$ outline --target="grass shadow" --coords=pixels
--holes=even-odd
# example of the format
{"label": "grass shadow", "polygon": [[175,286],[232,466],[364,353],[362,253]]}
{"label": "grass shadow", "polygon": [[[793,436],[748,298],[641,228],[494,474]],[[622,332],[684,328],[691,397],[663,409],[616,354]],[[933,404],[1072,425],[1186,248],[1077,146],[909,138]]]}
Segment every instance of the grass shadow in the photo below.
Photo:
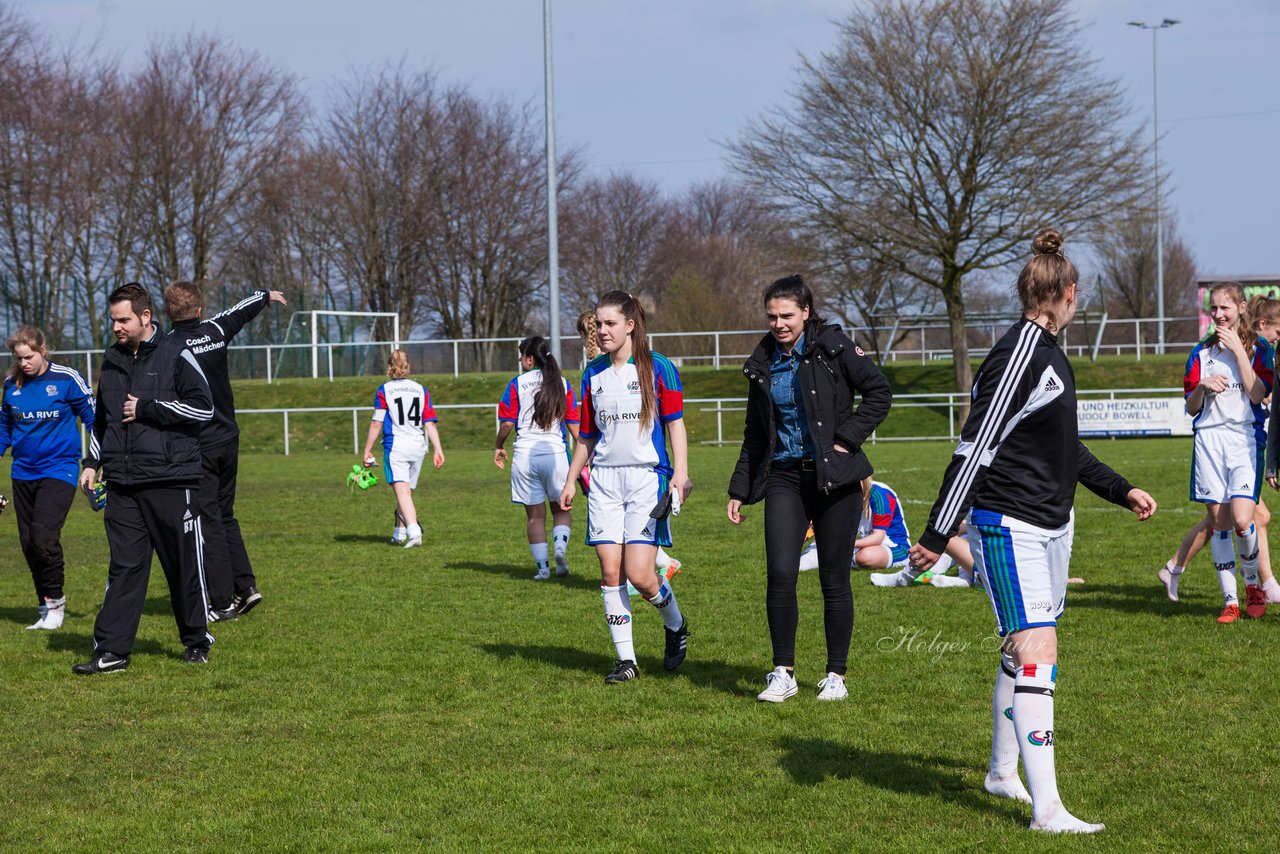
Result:
{"label": "grass shadow", "polygon": [[[463,569],[482,572],[505,577],[525,583],[533,583],[533,569],[528,566],[517,566],[509,564],[492,564],[473,561],[456,561],[444,564],[446,569]],[[575,589],[587,590],[599,595],[600,585],[598,576],[585,576],[571,571],[568,576],[556,577],[542,583],[548,585],[559,585]]]}
{"label": "grass shadow", "polygon": [[1160,617],[1191,616],[1216,616],[1221,609],[1220,605],[1186,601],[1171,602],[1157,584],[1126,584],[1106,584],[1094,586],[1086,585],[1069,589],[1067,603],[1069,609],[1085,608],[1108,609],[1124,614],[1132,614],[1139,611]]}
{"label": "grass shadow", "polygon": [[[688,658],[675,673],[668,674],[657,656],[640,656],[639,665],[642,675],[681,677],[699,686],[711,688],[736,696],[753,696],[760,689],[752,684],[752,680],[758,680],[758,669],[733,666],[721,661]],[[601,679],[615,667],[615,661],[611,656],[574,647],[486,643],[477,646],[485,652],[501,659],[518,658],[581,672]]]}
{"label": "grass shadow", "polygon": [[949,757],[866,749],[825,739],[784,736],[777,742],[784,752],[780,762],[783,769],[798,785],[815,786],[829,779],[842,780],[857,779],[875,787],[904,795],[925,797],[939,796],[970,809],[994,813],[1024,825],[1030,817],[1030,806],[990,795],[964,778],[969,765]]}
{"label": "grass shadow", "polygon": [[384,544],[391,546],[390,538],[384,535],[370,534],[335,534],[333,537],[334,541],[342,543],[359,543]]}
{"label": "grass shadow", "polygon": [[[94,647],[92,634],[59,630],[48,633],[48,649],[52,652],[73,652],[82,654],[86,661],[92,655]],[[181,658],[183,651],[181,644],[175,640],[175,645],[171,647],[151,639],[141,639],[135,641],[131,655],[141,653],[145,655],[154,655],[172,658]]]}

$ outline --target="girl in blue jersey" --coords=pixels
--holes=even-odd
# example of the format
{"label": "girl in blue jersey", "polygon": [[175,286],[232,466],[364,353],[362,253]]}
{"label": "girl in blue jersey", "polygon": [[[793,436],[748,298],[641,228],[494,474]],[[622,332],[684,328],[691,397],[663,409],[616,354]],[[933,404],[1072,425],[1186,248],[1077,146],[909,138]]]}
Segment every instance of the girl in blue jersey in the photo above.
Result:
{"label": "girl in blue jersey", "polygon": [[1190,499],[1205,504],[1214,521],[1210,547],[1225,603],[1217,622],[1232,623],[1241,617],[1236,580],[1237,553],[1246,585],[1246,601],[1252,615],[1265,613],[1265,597],[1258,578],[1259,537],[1254,519],[1262,477],[1266,411],[1261,402],[1270,393],[1274,370],[1274,349],[1250,326],[1243,288],[1237,282],[1219,283],[1210,288],[1208,311],[1215,327],[1211,335],[1194,348],[1187,362],[1184,384],[1187,413],[1193,417],[1194,443]]}
{"label": "girl in blue jersey", "polygon": [[65,618],[64,560],[59,537],[74,496],[80,470],[81,441],[76,419],[88,430],[94,423],[94,400],[91,390],[75,370],[49,362],[45,334],[34,326],[22,326],[5,343],[14,355],[14,366],[4,382],[3,403],[0,407],[0,455],[11,448],[14,503],[22,550],[32,573],[39,609],[39,618],[29,629],[58,629]]}
{"label": "girl in blue jersey", "polygon": [[626,292],[614,291],[602,297],[596,308],[597,334],[602,354],[585,367],[582,380],[580,437],[560,497],[560,508],[570,511],[576,491],[575,481],[593,453],[591,486],[588,495],[588,545],[595,546],[601,567],[604,612],[617,654],[616,668],[604,678],[608,684],[633,680],[638,674],[632,634],[630,602],[626,592],[628,580],[662,615],[666,632],[664,668],[675,670],[685,658],[688,630],[669,583],[654,574],[657,546],[671,546],[667,517],[693,489],[688,473],[681,381],[677,369],[667,358],[649,349],[643,307]]}
{"label": "girl in blue jersey", "polygon": [[[568,432],[578,437],[579,413],[570,384],[563,378],[557,360],[550,352],[545,338],[534,336],[519,342],[520,364],[524,372],[510,381],[499,403],[498,416],[500,423],[495,442],[494,463],[500,470],[506,467],[505,442],[513,429],[518,430],[511,461],[512,502],[523,505],[526,513],[528,542],[535,564],[534,580],[548,580],[551,576],[546,527],[547,503],[557,501],[568,470]],[[557,576],[569,575],[566,552],[571,533],[571,513],[555,504],[552,511],[554,556]]]}
{"label": "girl in blue jersey", "polygon": [[443,467],[444,457],[436,424],[437,418],[429,393],[424,386],[409,378],[411,366],[404,350],[394,350],[389,358],[387,371],[388,381],[380,386],[375,394],[375,408],[362,458],[365,466],[374,465],[373,446],[378,438],[382,437],[384,474],[396,497],[395,523],[391,543],[408,548],[421,546],[423,534],[411,493],[416,487],[428,447],[424,432],[434,450],[433,461],[436,469]]}

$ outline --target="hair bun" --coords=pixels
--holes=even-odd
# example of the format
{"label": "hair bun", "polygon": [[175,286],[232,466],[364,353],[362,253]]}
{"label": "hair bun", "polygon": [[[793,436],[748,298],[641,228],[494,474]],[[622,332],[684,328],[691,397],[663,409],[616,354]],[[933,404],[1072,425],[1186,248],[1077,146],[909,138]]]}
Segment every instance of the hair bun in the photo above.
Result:
{"label": "hair bun", "polygon": [[1057,254],[1062,255],[1063,238],[1060,232],[1050,227],[1042,230],[1034,237],[1032,247],[1033,253],[1037,255]]}

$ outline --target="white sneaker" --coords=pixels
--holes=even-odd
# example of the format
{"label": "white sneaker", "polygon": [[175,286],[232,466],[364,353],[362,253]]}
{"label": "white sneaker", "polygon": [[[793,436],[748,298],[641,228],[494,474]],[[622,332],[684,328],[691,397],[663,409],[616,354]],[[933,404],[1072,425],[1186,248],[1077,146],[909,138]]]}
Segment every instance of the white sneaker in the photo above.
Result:
{"label": "white sneaker", "polygon": [[569,575],[569,569],[566,557],[564,554],[558,554],[554,557],[556,568],[555,572],[556,576],[563,577]]}
{"label": "white sneaker", "polygon": [[836,701],[845,699],[848,694],[844,677],[833,672],[829,672],[826,677],[818,683],[819,691],[817,699],[821,701]]}
{"label": "white sneaker", "polygon": [[551,576],[549,569],[537,571],[533,577],[533,580],[538,581],[550,580]]}
{"label": "white sneaker", "polygon": [[66,597],[65,596],[55,600],[46,598],[46,603],[48,607],[46,615],[35,627],[39,629],[48,630],[55,630],[61,628],[64,622],[65,614]]}
{"label": "white sneaker", "polygon": [[879,587],[906,587],[910,585],[913,579],[907,574],[907,570],[901,570],[894,573],[871,573],[869,577],[873,585]]}
{"label": "white sneaker", "polygon": [[422,546],[423,540],[421,536],[407,538],[403,545],[404,548],[410,548]]}
{"label": "white sneaker", "polygon": [[797,693],[798,687],[793,674],[789,673],[785,667],[779,666],[766,676],[767,687],[758,695],[757,699],[764,702],[781,703]]}

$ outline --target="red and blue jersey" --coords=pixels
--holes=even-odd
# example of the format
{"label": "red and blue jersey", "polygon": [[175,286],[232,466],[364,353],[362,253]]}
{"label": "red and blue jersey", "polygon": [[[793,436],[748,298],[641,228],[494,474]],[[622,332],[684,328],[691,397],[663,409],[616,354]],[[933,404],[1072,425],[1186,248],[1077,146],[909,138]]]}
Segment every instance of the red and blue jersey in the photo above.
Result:
{"label": "red and blue jersey", "polygon": [[885,530],[886,538],[884,544],[891,552],[895,561],[905,559],[911,541],[899,498],[893,490],[885,484],[873,480],[869,504],[870,522],[872,530]]}
{"label": "red and blue jersey", "polygon": [[[1193,350],[1186,364],[1184,375],[1184,396],[1189,396],[1205,377],[1222,375],[1227,378],[1228,386],[1222,393],[1206,395],[1201,409],[1193,418],[1193,429],[1226,428],[1252,435],[1265,441],[1264,428],[1267,412],[1264,406],[1253,403],[1243,385],[1236,357],[1228,350],[1217,345],[1201,342]],[[1273,386],[1275,353],[1271,345],[1263,339],[1258,339],[1254,346],[1251,367],[1269,394]]]}
{"label": "red and blue jersey", "polygon": [[683,417],[683,391],[679,372],[669,359],[655,351],[652,355],[656,416],[648,425],[641,426],[642,395],[637,371],[633,359],[616,369],[606,353],[591,361],[584,370],[581,389],[580,434],[582,438],[596,440],[593,466],[605,467],[647,465],[669,478],[673,472],[666,446],[666,425]]}
{"label": "red and blue jersey", "polygon": [[566,424],[579,424],[580,413],[568,380],[563,380],[566,403],[564,418],[547,429],[538,426],[534,421],[536,395],[544,382],[541,369],[534,369],[514,377],[508,384],[499,402],[498,411],[498,420],[515,423],[517,435],[513,448],[515,452],[542,453],[549,451],[565,453],[568,447]]}

